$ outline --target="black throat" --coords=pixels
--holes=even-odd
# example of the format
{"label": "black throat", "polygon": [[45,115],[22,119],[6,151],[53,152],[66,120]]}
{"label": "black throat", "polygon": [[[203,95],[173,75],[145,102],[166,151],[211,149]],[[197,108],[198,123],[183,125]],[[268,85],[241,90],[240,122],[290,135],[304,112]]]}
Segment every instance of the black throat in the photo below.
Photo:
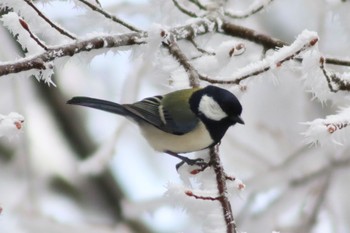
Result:
{"label": "black throat", "polygon": [[204,124],[214,142],[213,145],[214,145],[221,141],[221,140],[225,134],[229,127],[233,125],[233,123],[229,118],[225,118],[219,121],[214,121],[209,119],[202,116],[199,116]]}

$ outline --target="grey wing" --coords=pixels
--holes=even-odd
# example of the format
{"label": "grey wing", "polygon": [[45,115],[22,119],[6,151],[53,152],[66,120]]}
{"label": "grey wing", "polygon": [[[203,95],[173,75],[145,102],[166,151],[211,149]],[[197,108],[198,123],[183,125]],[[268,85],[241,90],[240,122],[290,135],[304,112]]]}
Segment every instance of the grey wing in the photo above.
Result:
{"label": "grey wing", "polygon": [[188,119],[185,123],[183,120],[179,121],[170,116],[169,112],[165,109],[163,107],[161,103],[164,96],[153,96],[155,97],[150,97],[138,102],[131,104],[127,104],[123,105],[126,110],[130,112],[129,116],[130,116],[139,122],[145,121],[163,131],[177,135],[182,135],[194,129],[198,122],[198,118]]}

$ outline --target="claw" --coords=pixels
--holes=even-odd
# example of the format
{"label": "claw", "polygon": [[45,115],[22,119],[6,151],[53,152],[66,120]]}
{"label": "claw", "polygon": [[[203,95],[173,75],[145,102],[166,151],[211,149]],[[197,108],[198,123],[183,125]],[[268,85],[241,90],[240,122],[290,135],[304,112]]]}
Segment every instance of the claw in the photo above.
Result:
{"label": "claw", "polygon": [[194,165],[198,166],[202,169],[204,170],[208,165],[209,164],[202,159],[203,158],[191,159],[184,156],[179,155],[176,153],[169,151],[167,151],[165,152],[171,155],[180,159],[182,161],[176,165],[176,169],[178,170],[184,163],[188,164],[190,166],[194,166]]}
{"label": "claw", "polygon": [[208,163],[206,162],[201,158],[193,159],[186,158],[181,161],[181,162],[176,165],[176,169],[178,170],[182,165],[186,163],[187,164],[190,166],[198,166],[201,168],[198,170],[203,170],[208,167]]}

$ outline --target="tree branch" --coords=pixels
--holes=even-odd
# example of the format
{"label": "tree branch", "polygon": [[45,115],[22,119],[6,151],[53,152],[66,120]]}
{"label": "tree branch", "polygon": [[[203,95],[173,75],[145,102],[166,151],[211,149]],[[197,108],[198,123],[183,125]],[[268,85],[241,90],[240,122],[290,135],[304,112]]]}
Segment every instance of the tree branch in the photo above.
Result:
{"label": "tree branch", "polygon": [[68,56],[72,56],[78,53],[85,51],[90,51],[96,49],[118,47],[144,43],[143,39],[142,34],[138,33],[129,33],[127,34],[118,35],[110,36],[99,36],[89,39],[76,42],[53,48],[48,48],[48,50],[41,54],[31,57],[20,59],[14,62],[0,63],[0,76],[5,75],[12,73],[16,73],[33,69],[42,70],[46,70],[46,63],[54,60],[57,58]]}
{"label": "tree branch", "polygon": [[[45,63],[56,59],[57,58],[67,56],[72,56],[81,52],[92,51],[90,50],[105,48],[114,48],[131,45],[142,44],[146,43],[145,39],[149,35],[145,32],[134,32],[132,33],[127,33],[119,35],[96,36],[96,37],[89,39],[77,41],[69,44],[49,48],[46,52],[35,56],[23,58],[16,61],[0,63],[0,76],[23,71],[27,71],[33,69],[42,70],[46,69]],[[206,19],[201,19],[194,23],[189,24],[171,29],[170,32],[174,35],[177,40],[186,39],[196,35],[196,36],[205,34],[214,29],[216,24]]]}
{"label": "tree branch", "polygon": [[199,87],[199,75],[197,70],[190,63],[188,59],[184,53],[181,50],[175,40],[174,36],[171,33],[168,37],[169,39],[163,43],[168,49],[170,54],[176,59],[185,70],[187,73],[189,77],[190,85],[192,87]]}
{"label": "tree branch", "polygon": [[[33,69],[41,70],[46,69],[45,63],[60,57],[71,56],[81,52],[104,48],[114,48],[122,46],[141,44],[146,43],[145,39],[148,37],[147,32],[135,32],[118,35],[110,36],[98,36],[90,39],[79,41],[61,46],[50,48],[44,53],[31,57],[20,59],[16,61],[0,63],[0,76],[12,73],[16,73]],[[192,38],[212,32],[222,31],[226,35],[232,36],[247,40],[261,45],[266,49],[283,47],[286,43],[282,41],[257,32],[251,29],[233,24],[225,21],[219,26],[217,21],[206,18],[202,18],[197,21],[189,24],[170,29],[169,32],[174,35],[175,39],[179,40]],[[325,63],[339,65],[350,66],[350,61],[332,58],[325,58]],[[206,76],[201,76],[204,81]],[[235,83],[231,81],[230,83]]]}
{"label": "tree branch", "polygon": [[223,167],[221,163],[218,151],[219,146],[217,145],[210,148],[210,162],[211,166],[213,169],[216,176],[217,187],[219,195],[217,198],[219,201],[221,205],[223,213],[227,228],[227,233],[235,233],[237,232],[237,228],[234,219],[232,210],[231,205],[227,196],[226,175],[224,171]]}

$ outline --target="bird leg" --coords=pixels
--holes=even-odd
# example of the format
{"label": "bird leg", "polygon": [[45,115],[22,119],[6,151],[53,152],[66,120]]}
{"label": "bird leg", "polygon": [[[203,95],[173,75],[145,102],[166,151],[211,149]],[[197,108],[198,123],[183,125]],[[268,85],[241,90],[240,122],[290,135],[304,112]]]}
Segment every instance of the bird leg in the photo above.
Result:
{"label": "bird leg", "polygon": [[166,153],[177,158],[181,160],[181,162],[176,165],[176,168],[177,170],[185,163],[191,166],[197,165],[198,166],[203,167],[207,167],[208,165],[209,164],[202,159],[200,158],[195,159],[191,159],[187,157],[183,156],[180,155],[171,151],[165,151],[165,153]]}

